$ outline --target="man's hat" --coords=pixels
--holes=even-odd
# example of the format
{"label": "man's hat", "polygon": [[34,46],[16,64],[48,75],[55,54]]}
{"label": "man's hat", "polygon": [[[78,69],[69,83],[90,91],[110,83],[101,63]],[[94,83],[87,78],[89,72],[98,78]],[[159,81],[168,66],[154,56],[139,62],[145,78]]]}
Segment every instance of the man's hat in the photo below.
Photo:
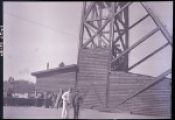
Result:
{"label": "man's hat", "polygon": [[70,92],[74,90],[71,88],[69,88],[68,91],[70,91]]}
{"label": "man's hat", "polygon": [[74,92],[80,92],[78,90],[74,90]]}

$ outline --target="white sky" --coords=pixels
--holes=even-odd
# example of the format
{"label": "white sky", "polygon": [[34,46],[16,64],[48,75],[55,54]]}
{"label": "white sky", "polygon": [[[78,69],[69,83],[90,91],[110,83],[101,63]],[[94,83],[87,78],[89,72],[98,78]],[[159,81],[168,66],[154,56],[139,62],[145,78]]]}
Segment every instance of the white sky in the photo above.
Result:
{"label": "white sky", "polygon": [[[4,80],[8,80],[9,76],[14,76],[15,79],[23,79],[33,81],[35,81],[35,77],[31,76],[31,72],[42,70],[46,69],[46,63],[49,62],[50,64],[50,68],[57,67],[60,62],[64,61],[65,64],[76,64],[77,60],[80,24],[81,18],[82,2],[3,2],[3,6],[4,32]],[[131,71],[150,75],[157,76],[171,67],[172,48],[169,46],[158,54],[153,57],[154,58],[149,59]],[[136,62],[140,59],[165,43],[166,41],[162,35],[161,37],[161,33],[157,33],[150,39],[141,46],[131,52],[129,60],[130,65]],[[147,3],[154,12],[160,19],[166,27],[170,34],[172,35],[172,7],[173,9],[172,2],[149,2]],[[136,41],[144,35],[142,34],[151,30],[153,25],[149,18],[144,23],[139,25],[130,32],[130,46]],[[132,24],[136,19],[144,14],[143,8],[138,5],[134,4],[130,8],[131,12],[130,13],[130,24]]]}

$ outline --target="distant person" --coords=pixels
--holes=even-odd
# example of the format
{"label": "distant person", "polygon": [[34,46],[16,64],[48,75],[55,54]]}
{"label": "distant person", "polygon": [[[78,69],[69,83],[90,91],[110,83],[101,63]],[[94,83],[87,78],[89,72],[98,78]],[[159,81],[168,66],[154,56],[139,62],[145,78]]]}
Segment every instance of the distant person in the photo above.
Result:
{"label": "distant person", "polygon": [[68,118],[69,116],[70,103],[70,99],[71,95],[70,96],[71,92],[71,89],[67,90],[69,91],[63,93],[62,98],[63,102],[62,115],[61,117],[64,119]]}
{"label": "distant person", "polygon": [[41,107],[42,105],[43,107],[44,101],[44,95],[41,91],[37,97],[36,95],[37,106]]}
{"label": "distant person", "polygon": [[13,103],[13,99],[12,101],[13,95],[13,90],[12,89],[8,89],[7,94],[7,103],[5,104],[10,105],[14,104]]}
{"label": "distant person", "polygon": [[44,100],[44,104],[43,104],[46,108],[47,104],[46,106],[47,102],[47,92],[45,91],[43,95],[45,96],[43,96]]}
{"label": "distant person", "polygon": [[57,96],[55,92],[53,92],[52,102],[52,106],[54,109],[55,105],[55,104]]}
{"label": "distant person", "polygon": [[61,107],[62,101],[62,97],[61,99],[63,92],[63,91],[60,87],[59,92],[60,93],[58,93],[56,98],[55,105],[54,107],[58,109],[58,107]]}
{"label": "distant person", "polygon": [[52,92],[49,92],[48,97],[48,106],[49,108],[52,107],[52,96],[53,98]]}
{"label": "distant person", "polygon": [[12,89],[8,89],[7,93],[7,97],[12,98],[13,96],[13,90]]}
{"label": "distant person", "polygon": [[51,106],[51,93],[49,92],[47,92],[46,95],[45,104],[47,109],[48,108]]}
{"label": "distant person", "polygon": [[78,119],[79,114],[79,110],[80,104],[81,104],[83,99],[82,98],[79,94],[77,90],[76,90],[72,96],[72,102],[74,113],[74,119]]}
{"label": "distant person", "polygon": [[52,103],[52,107],[56,107],[55,106],[57,96],[55,92],[53,92]]}

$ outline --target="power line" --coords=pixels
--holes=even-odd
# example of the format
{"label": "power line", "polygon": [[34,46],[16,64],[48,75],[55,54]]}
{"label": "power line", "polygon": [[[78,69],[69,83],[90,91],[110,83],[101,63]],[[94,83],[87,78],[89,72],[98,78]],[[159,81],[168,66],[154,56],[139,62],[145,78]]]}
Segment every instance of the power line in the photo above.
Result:
{"label": "power line", "polygon": [[57,31],[53,28],[49,26],[35,21],[22,17],[8,12],[3,12],[7,15],[9,15],[24,21],[32,24],[38,25],[40,27],[51,30],[51,31],[64,34],[67,36],[67,35],[72,36],[76,38],[78,37],[70,33],[62,31]]}

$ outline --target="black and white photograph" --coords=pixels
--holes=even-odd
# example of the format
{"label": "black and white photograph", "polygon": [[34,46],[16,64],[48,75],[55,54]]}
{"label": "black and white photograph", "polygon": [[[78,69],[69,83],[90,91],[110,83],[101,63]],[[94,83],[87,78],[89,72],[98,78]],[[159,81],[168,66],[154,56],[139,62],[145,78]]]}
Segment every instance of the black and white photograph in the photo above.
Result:
{"label": "black and white photograph", "polygon": [[6,119],[171,119],[172,113],[171,109],[172,103],[172,64],[173,42],[173,1],[108,1],[39,1],[2,1],[2,8],[3,23],[0,27],[0,54],[3,59],[3,118]]}

